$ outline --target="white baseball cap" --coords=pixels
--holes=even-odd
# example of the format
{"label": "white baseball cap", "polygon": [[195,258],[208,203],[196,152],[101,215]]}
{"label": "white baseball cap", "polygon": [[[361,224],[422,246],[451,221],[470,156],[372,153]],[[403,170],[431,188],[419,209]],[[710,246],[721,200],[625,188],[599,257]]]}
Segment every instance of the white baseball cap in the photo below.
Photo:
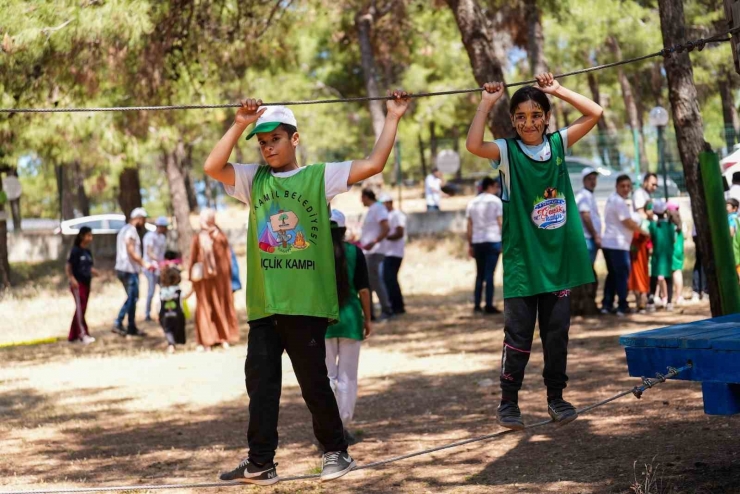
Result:
{"label": "white baseball cap", "polygon": [[169,226],[169,223],[167,218],[163,216],[161,216],[156,219],[155,224],[157,226],[161,226],[165,227]]}
{"label": "white baseball cap", "polygon": [[655,199],[653,202],[653,211],[657,214],[662,214],[666,212],[667,206],[666,202],[660,199]]}
{"label": "white baseball cap", "polygon": [[390,194],[384,192],[380,194],[377,200],[382,203],[391,202],[393,201],[392,196],[391,198]]}
{"label": "white baseball cap", "polygon": [[584,178],[592,174],[599,174],[598,170],[597,170],[592,167],[585,167],[581,172],[581,177]]}
{"label": "white baseball cap", "polygon": [[136,207],[138,208],[133,209],[130,214],[130,219],[139,218],[144,218],[148,217],[148,214],[145,209],[141,207]]}
{"label": "white baseball cap", "polygon": [[258,119],[255,126],[245,139],[250,140],[256,133],[269,132],[273,131],[281,124],[287,124],[297,128],[297,121],[292,111],[286,107],[282,106],[268,106],[265,112]]}
{"label": "white baseball cap", "polygon": [[344,214],[340,211],[336,209],[332,209],[330,219],[330,221],[336,223],[338,227],[342,228],[346,227],[346,219]]}

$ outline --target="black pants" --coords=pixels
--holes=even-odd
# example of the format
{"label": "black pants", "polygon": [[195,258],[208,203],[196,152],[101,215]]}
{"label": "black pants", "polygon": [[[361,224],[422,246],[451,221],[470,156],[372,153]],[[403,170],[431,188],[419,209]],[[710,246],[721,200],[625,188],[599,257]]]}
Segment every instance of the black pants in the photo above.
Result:
{"label": "black pants", "polygon": [[403,259],[401,257],[385,256],[382,266],[382,273],[384,282],[391,307],[394,314],[405,312],[404,300],[398,280],[398,275],[401,265]]}
{"label": "black pants", "polygon": [[474,307],[480,307],[484,281],[486,286],[485,293],[485,304],[486,308],[493,308],[494,286],[494,274],[502,246],[501,242],[485,242],[481,243],[472,243],[474,256],[476,264],[476,276],[474,294]]}
{"label": "black pants", "polygon": [[535,323],[538,317],[545,364],[543,374],[549,397],[560,397],[568,379],[566,373],[568,337],[570,322],[570,290],[527,297],[505,299],[504,310],[505,335],[500,378],[503,400],[516,401],[518,392],[522,385],[525,369],[529,359],[534,335]]}
{"label": "black pants", "polygon": [[705,273],[702,264],[702,253],[699,246],[698,239],[695,235],[693,239],[695,247],[695,262],[693,270],[692,285],[693,292],[697,293],[701,296],[703,294],[708,294],[708,286]]}
{"label": "black pants", "polygon": [[252,461],[261,464],[273,461],[278,442],[277,429],[282,376],[281,356],[284,350],[288,353],[304,399],[312,415],[314,434],[326,452],[347,451],[347,443],[344,437],[343,426],[334,395],[327,377],[325,339],[327,319],[318,317],[277,315],[250,322],[247,356],[245,364],[246,386],[250,400],[248,433],[249,457]]}

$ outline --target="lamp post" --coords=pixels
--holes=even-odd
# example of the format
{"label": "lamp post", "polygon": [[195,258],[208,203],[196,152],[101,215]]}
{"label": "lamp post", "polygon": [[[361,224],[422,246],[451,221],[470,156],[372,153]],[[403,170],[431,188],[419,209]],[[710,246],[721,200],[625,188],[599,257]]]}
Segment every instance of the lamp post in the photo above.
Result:
{"label": "lamp post", "polygon": [[665,154],[664,129],[668,123],[669,117],[666,109],[660,106],[656,106],[649,112],[649,121],[650,125],[655,127],[657,131],[658,141],[658,152],[659,164],[662,170],[664,182],[664,191],[665,199],[668,200],[667,171],[667,166],[665,162]]}

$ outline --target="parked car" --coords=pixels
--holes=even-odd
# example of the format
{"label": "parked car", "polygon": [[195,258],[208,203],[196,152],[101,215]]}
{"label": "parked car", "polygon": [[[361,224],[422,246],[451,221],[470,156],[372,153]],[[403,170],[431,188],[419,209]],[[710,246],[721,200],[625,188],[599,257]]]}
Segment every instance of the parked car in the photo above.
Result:
{"label": "parked car", "polygon": [[[54,233],[65,235],[76,235],[81,227],[86,226],[91,228],[94,235],[105,234],[117,234],[120,229],[126,224],[126,217],[122,214],[102,214],[88,216],[62,221],[59,227],[55,229]],[[146,222],[145,227],[148,231],[156,231],[156,226]]]}

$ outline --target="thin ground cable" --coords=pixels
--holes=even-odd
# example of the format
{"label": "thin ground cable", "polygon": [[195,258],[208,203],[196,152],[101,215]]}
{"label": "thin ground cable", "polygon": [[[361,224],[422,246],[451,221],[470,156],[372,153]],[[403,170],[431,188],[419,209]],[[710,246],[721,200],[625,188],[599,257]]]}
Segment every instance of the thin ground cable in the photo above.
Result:
{"label": "thin ground cable", "polygon": [[[72,113],[95,112],[132,111],[155,111],[236,108],[242,106],[238,103],[228,103],[224,104],[184,105],[114,107],[94,107],[86,108],[82,107],[64,108],[0,108],[0,113]],[[558,79],[633,63],[659,56],[670,57],[673,53],[685,51],[693,51],[695,47],[701,51],[707,43],[715,43],[731,40],[725,37],[740,29],[737,27],[717,34],[709,38],[701,38],[645,55],[615,62],[590,67],[555,75],[554,78]],[[339,103],[378,101],[383,101],[393,99],[387,95],[379,97],[360,97],[329,99],[270,102],[266,102],[261,106],[292,106]],[[463,94],[479,92],[484,88],[467,89],[414,93],[409,96],[413,98]],[[504,84],[507,88],[534,84],[537,80],[531,79],[526,81]]]}
{"label": "thin ground cable", "polygon": [[[100,492],[115,492],[135,490],[164,490],[198,488],[213,488],[239,486],[243,487],[247,484],[238,481],[228,482],[215,482],[180,484],[144,485],[139,485],[59,489],[20,491],[4,491],[0,494],[76,494]],[[422,450],[358,466],[353,470],[361,470],[374,468],[406,459],[460,446],[492,439],[501,436],[534,429],[553,423],[553,420],[544,420],[530,425],[521,430],[513,430],[507,429],[495,433],[462,440],[432,448]],[[621,392],[601,401],[578,410],[579,416],[631,393],[639,398],[644,391],[664,382],[693,366],[690,362],[679,368],[669,368],[669,372],[664,375],[659,374],[654,378],[643,378],[643,384]],[[280,482],[285,482],[318,479],[320,474],[311,474],[285,477],[281,477]]]}

